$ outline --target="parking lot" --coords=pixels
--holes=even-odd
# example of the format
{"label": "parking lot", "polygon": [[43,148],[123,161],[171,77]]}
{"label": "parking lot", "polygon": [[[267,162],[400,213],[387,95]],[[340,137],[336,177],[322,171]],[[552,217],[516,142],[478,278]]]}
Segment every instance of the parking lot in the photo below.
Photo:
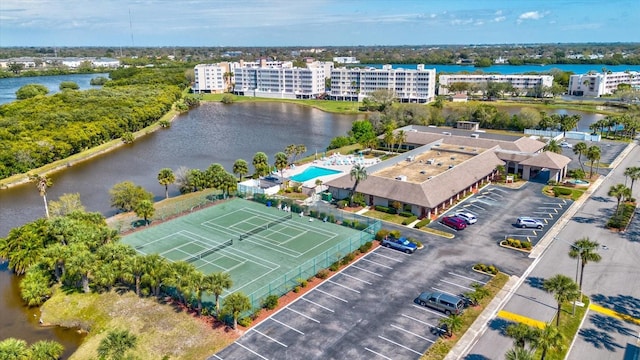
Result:
{"label": "parking lot", "polygon": [[[616,142],[608,140],[604,140],[600,142],[595,142],[585,141],[588,147],[595,145],[600,147],[601,153],[600,164],[611,164],[620,153],[626,148],[627,144],[620,142]],[[562,155],[566,156],[572,159],[571,163],[568,166],[569,169],[575,169],[580,168],[580,162],[578,162],[578,155],[574,154],[573,148],[562,148]],[[588,160],[585,155],[581,155],[581,159],[585,171],[588,176],[589,170],[589,166],[585,164]],[[597,169],[594,168],[594,173],[599,173],[605,175],[611,170],[607,168]],[[565,141],[573,146],[581,141],[570,139],[564,140]]]}

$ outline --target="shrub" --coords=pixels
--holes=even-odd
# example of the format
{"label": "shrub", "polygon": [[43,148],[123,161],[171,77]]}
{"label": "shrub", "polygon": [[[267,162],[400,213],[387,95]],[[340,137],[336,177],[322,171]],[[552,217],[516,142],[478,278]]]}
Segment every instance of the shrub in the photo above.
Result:
{"label": "shrub", "polygon": [[249,327],[251,325],[252,321],[253,320],[249,317],[244,317],[239,319],[238,320],[238,325],[245,327]]}
{"label": "shrub", "polygon": [[420,248],[424,245],[419,241],[417,240],[412,238],[408,238],[408,240],[412,243],[413,243],[419,248]]}
{"label": "shrub", "polygon": [[398,230],[392,230],[391,232],[390,230],[390,235],[397,239],[399,239],[401,236],[401,232]]}
{"label": "shrub", "polygon": [[305,279],[300,278],[298,279],[297,280],[298,284],[303,288],[307,286],[308,285],[308,281]]}
{"label": "shrub", "polygon": [[408,225],[418,219],[417,218],[416,216],[412,216],[407,218],[402,221],[402,225]]}
{"label": "shrub", "polygon": [[295,286],[293,289],[293,292],[296,293],[298,293],[300,291],[301,287],[298,285],[299,286]]}
{"label": "shrub", "polygon": [[329,268],[331,271],[335,271],[334,272],[339,270],[340,266],[339,262],[335,262],[331,264]]}
{"label": "shrub", "polygon": [[344,209],[348,204],[348,201],[346,200],[339,200],[337,203],[337,207],[340,209]]}
{"label": "shrub", "polygon": [[347,219],[345,219],[342,221],[342,225],[346,227],[352,227],[351,221]]}
{"label": "shrub", "polygon": [[568,171],[568,175],[572,178],[577,179],[584,179],[586,175],[584,171],[582,169],[578,168],[579,169],[573,169]]}
{"label": "shrub", "polygon": [[386,229],[380,229],[376,234],[375,239],[379,241],[380,241],[386,237],[390,234],[390,231]]}
{"label": "shrub", "polygon": [[349,263],[355,259],[355,254],[351,253],[350,253],[346,255],[342,260],[345,265]]}
{"label": "shrub", "polygon": [[232,104],[234,101],[234,99],[232,95],[224,95],[221,100],[222,103],[225,104]]}
{"label": "shrub", "polygon": [[423,219],[415,225],[413,226],[416,228],[421,228],[429,224],[432,221],[428,218],[425,218]]}
{"label": "shrub", "polygon": [[325,269],[320,269],[316,275],[317,278],[321,279],[325,279],[329,276],[329,272]]}
{"label": "shrub", "polygon": [[372,242],[368,242],[360,246],[358,249],[361,253],[365,253],[369,251],[370,250],[372,246]]}
{"label": "shrub", "polygon": [[521,242],[522,248],[529,250],[531,250],[532,246],[531,242],[529,241],[523,241]]}
{"label": "shrub", "polygon": [[476,270],[486,272],[487,270],[487,266],[485,264],[479,263],[475,265],[472,267]]}
{"label": "shrub", "polygon": [[399,215],[403,217],[410,217],[414,216],[412,212],[402,211],[404,212],[400,212]]}
{"label": "shrub", "polygon": [[278,305],[279,298],[277,295],[271,294],[273,295],[268,295],[262,302],[262,307],[266,309],[271,310],[275,309]]}
{"label": "shrub", "polygon": [[396,209],[389,207],[382,206],[380,205],[376,205],[375,208],[376,211],[384,212],[390,214],[396,214]]}
{"label": "shrub", "polygon": [[553,189],[554,194],[557,198],[560,195],[567,196],[572,194],[572,190],[568,188],[561,187],[555,186]]}
{"label": "shrub", "polygon": [[496,275],[498,272],[497,268],[493,265],[489,265],[487,268],[487,272],[489,272],[491,274]]}

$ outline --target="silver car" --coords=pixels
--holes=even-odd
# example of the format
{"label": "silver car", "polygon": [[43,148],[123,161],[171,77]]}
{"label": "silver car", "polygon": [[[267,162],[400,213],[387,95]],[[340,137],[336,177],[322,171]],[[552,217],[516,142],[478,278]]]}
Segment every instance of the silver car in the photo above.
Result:
{"label": "silver car", "polygon": [[533,228],[542,229],[544,225],[541,221],[533,218],[527,217],[518,217],[515,225],[521,228]]}
{"label": "silver car", "polygon": [[477,217],[474,215],[470,213],[466,212],[460,212],[455,214],[455,216],[462,219],[469,225],[473,224],[477,222]]}

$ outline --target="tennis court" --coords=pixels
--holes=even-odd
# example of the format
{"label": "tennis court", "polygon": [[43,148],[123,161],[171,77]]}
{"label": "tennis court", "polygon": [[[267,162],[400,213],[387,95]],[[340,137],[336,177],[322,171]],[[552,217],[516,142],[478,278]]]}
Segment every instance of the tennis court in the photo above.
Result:
{"label": "tennis court", "polygon": [[[132,246],[141,254],[157,253],[171,261],[187,261],[206,274],[223,271],[229,273],[234,283],[233,287],[229,292],[241,291],[248,295],[299,266],[335,247],[346,239],[359,237],[360,231],[315,219],[311,221],[309,217],[268,206],[252,201],[236,198],[134,233],[124,237],[122,241]],[[338,259],[326,259],[331,263]],[[303,278],[310,277],[307,273]]]}

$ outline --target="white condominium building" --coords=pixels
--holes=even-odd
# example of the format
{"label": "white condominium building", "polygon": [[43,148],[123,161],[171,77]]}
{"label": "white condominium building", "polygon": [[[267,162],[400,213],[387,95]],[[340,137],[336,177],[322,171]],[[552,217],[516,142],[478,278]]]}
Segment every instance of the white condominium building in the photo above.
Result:
{"label": "white condominium building", "polygon": [[234,93],[238,95],[275,98],[304,99],[314,98],[325,93],[325,75],[324,66],[306,68],[286,67],[242,67],[234,70]]}
{"label": "white condominium building", "polygon": [[419,64],[416,69],[393,69],[391,65],[384,65],[382,69],[372,68],[339,68],[331,70],[331,88],[330,95],[332,99],[350,101],[361,101],[374,91],[382,89],[393,91],[400,102],[425,103],[433,101],[435,97],[436,74],[434,69],[425,69],[423,64]]}
{"label": "white condominium building", "polygon": [[619,85],[623,84],[627,84],[634,88],[640,88],[640,72],[634,71],[618,72],[575,75],[571,75],[569,81],[568,93],[571,95],[580,96],[599,97],[605,95],[613,94],[617,90]]}
{"label": "white condominium building", "polygon": [[229,70],[228,63],[222,63],[218,64],[199,64],[194,67],[194,83],[191,90],[196,93],[221,93],[229,89],[229,83],[228,79],[229,75]]}
{"label": "white condominium building", "polygon": [[453,74],[449,75],[439,75],[439,84],[438,95],[445,95],[450,94],[448,86],[454,83],[486,84],[490,82],[497,82],[510,83],[520,94],[525,95],[530,91],[542,87],[551,87],[553,84],[553,76],[549,75],[525,75],[521,74],[501,75],[475,74]]}

